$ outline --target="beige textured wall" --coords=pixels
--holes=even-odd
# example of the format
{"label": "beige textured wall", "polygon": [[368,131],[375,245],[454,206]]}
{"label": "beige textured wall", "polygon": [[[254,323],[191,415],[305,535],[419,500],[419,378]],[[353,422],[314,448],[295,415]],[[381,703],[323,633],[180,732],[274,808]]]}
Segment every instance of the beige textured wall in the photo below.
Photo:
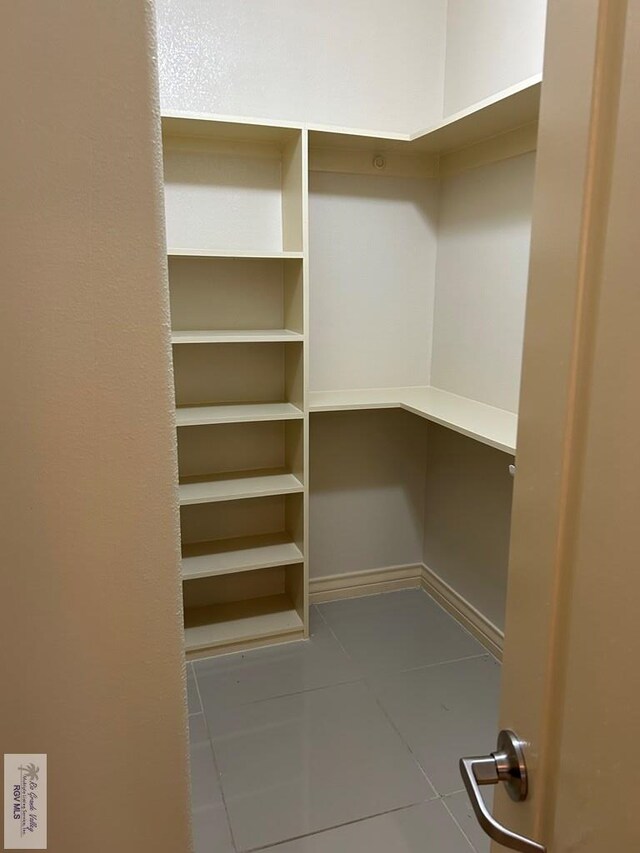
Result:
{"label": "beige textured wall", "polygon": [[47,752],[49,768],[49,850],[53,853],[182,853],[189,849],[186,742],[171,377],[169,366],[167,290],[163,234],[152,5],[142,0],[67,0],[63,3],[25,1],[3,5],[0,33],[0,90],[4,111],[0,140],[3,328],[2,333],[1,551],[0,596],[2,611],[0,738],[4,752]]}

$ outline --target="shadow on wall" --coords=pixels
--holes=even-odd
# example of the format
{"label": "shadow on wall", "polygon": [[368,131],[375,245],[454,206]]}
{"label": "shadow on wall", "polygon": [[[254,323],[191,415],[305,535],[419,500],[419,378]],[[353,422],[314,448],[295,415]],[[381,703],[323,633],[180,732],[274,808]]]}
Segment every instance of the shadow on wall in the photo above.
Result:
{"label": "shadow on wall", "polygon": [[434,424],[430,424],[428,454],[426,470],[426,490],[424,524],[424,563],[499,628],[503,631],[507,581],[513,480],[508,469],[513,457]]}
{"label": "shadow on wall", "polygon": [[310,569],[312,577],[421,562],[424,509],[424,483],[426,459],[426,423],[420,419],[402,410],[376,410],[358,412],[318,413],[311,416],[310,505]]}

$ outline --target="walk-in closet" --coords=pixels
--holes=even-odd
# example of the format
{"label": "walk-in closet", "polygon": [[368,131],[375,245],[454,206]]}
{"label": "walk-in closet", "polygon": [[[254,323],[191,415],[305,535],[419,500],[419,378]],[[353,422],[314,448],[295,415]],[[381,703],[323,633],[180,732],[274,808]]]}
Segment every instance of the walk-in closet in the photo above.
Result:
{"label": "walk-in closet", "polygon": [[[455,759],[437,745],[449,737],[459,752],[494,737],[504,621],[542,61],[545,4],[432,0],[392,9],[383,4],[260,4],[257,8],[160,2],[159,34],[165,203],[177,437],[185,638],[191,693],[193,803],[200,850],[365,851],[418,850],[392,840],[396,831],[418,836],[422,825],[443,833],[440,850],[488,849],[463,793]],[[360,773],[368,760],[346,731],[359,719],[395,776],[393,796],[379,794],[385,779],[371,766],[365,792],[354,798],[344,758],[335,753],[335,778],[309,779],[290,749],[315,750],[313,730],[324,721],[336,737],[321,750],[331,756],[340,741]],[[310,705],[308,725],[280,725],[280,717],[300,716],[287,698]],[[429,735],[421,735],[412,714],[412,690],[422,711]],[[363,838],[339,827],[373,819]],[[442,712],[450,698],[460,732]],[[253,766],[241,783],[243,754]],[[407,808],[399,815],[397,826],[386,813]],[[205,846],[214,833],[220,847]]]}

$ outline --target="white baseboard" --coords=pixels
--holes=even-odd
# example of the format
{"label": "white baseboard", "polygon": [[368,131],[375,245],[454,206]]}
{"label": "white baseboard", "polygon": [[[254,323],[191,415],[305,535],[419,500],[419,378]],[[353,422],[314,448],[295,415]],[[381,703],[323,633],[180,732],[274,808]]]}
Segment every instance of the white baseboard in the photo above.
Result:
{"label": "white baseboard", "polygon": [[371,595],[403,589],[420,587],[437,602],[496,657],[502,661],[504,638],[503,632],[429,568],[422,564],[407,564],[397,566],[311,578],[309,582],[310,603],[318,603]]}
{"label": "white baseboard", "polygon": [[422,569],[422,588],[494,655],[501,661],[503,652],[504,640],[504,633],[499,629],[486,617],[428,567],[423,564]]}
{"label": "white baseboard", "polygon": [[402,589],[420,587],[422,574],[422,564],[408,564],[377,569],[309,578],[310,603],[318,603],[348,598],[365,596]]}

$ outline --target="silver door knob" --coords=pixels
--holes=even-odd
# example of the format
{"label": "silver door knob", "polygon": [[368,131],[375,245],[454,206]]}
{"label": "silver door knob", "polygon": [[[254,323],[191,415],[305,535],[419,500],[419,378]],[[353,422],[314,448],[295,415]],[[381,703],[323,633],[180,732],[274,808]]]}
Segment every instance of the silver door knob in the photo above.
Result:
{"label": "silver door knob", "polygon": [[497,751],[485,756],[461,758],[459,764],[461,775],[477,819],[480,825],[491,838],[507,848],[528,853],[546,853],[546,847],[538,842],[513,832],[496,821],[489,811],[481,795],[480,785],[494,785],[504,781],[511,798],[516,802],[526,799],[528,788],[527,771],[522,742],[511,730],[502,730],[498,735]]}

